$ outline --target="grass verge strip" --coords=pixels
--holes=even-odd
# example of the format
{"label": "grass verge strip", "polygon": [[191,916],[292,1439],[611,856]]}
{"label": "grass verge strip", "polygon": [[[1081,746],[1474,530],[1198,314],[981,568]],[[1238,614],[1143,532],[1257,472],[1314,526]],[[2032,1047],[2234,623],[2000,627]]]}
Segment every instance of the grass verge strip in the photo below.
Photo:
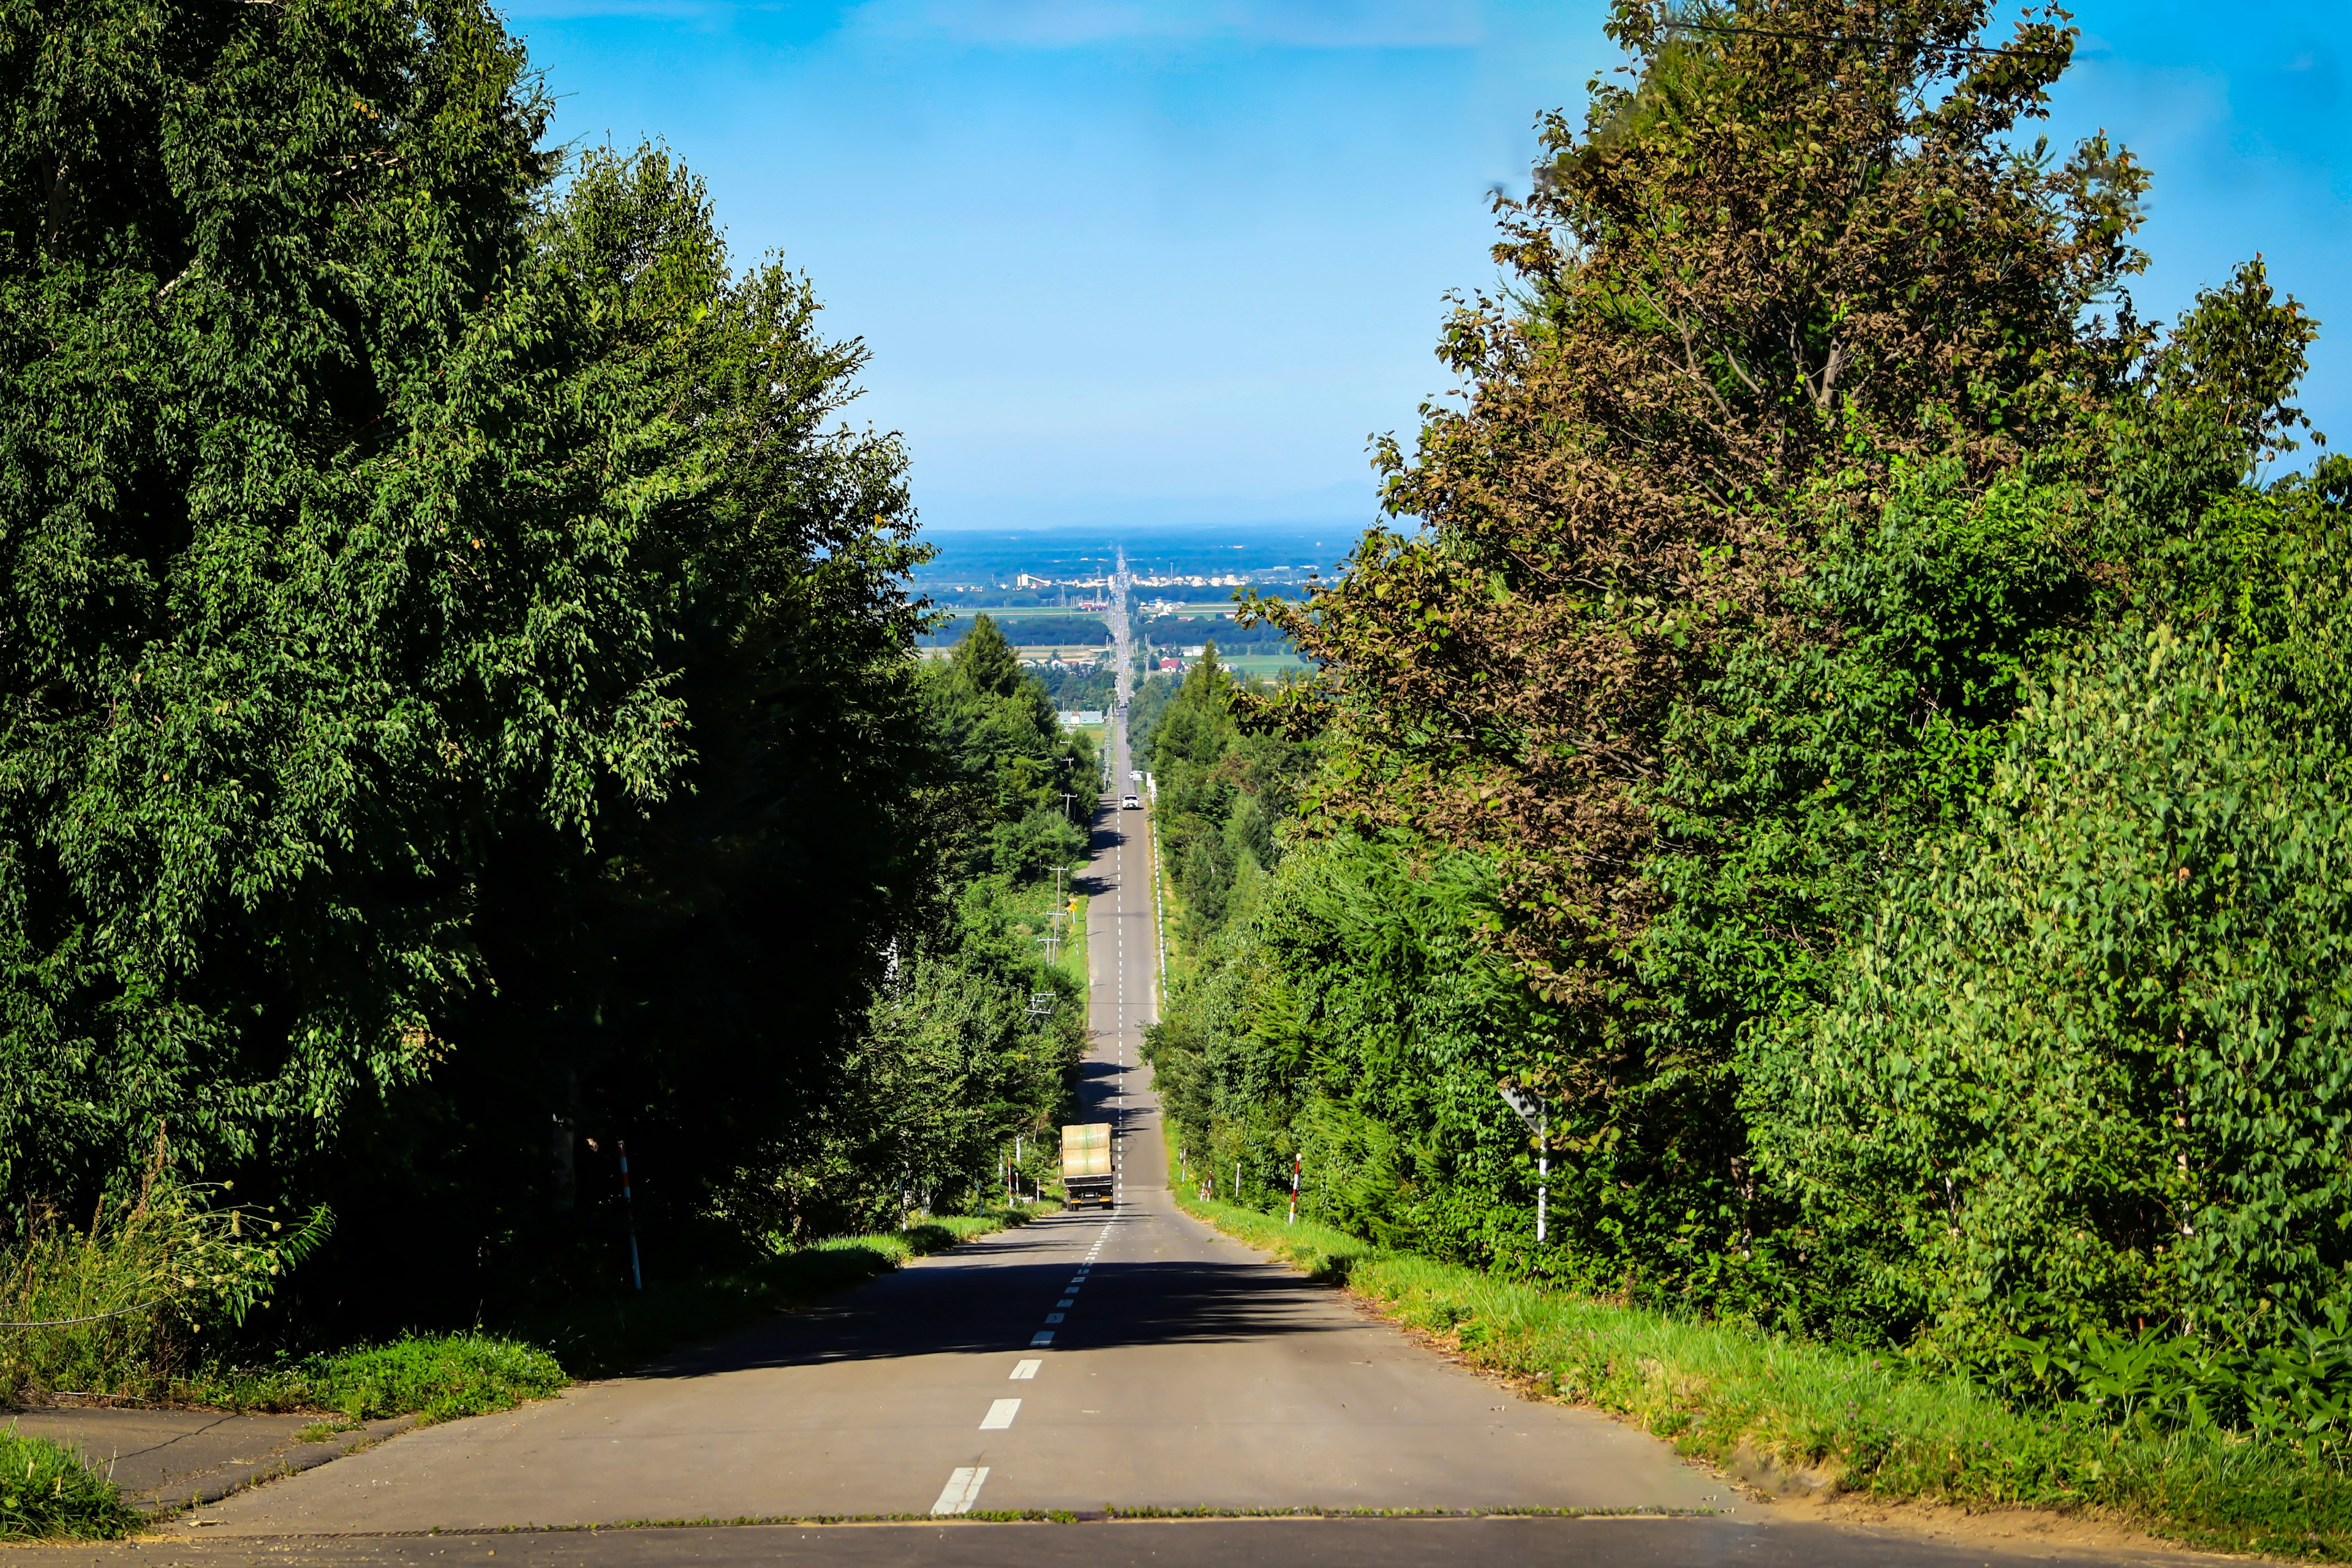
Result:
{"label": "grass verge strip", "polygon": [[1898,1358],[1602,1302],[1380,1247],[1331,1227],[1198,1197],[1171,1179],[1182,1208],[1318,1279],[1343,1285],[1396,1321],[1439,1338],[1473,1363],[1517,1378],[1528,1394],[1596,1406],[1674,1443],[1678,1451],[1769,1483],[1775,1476],[1808,1475],[1828,1487],[1889,1501],[1923,1500],[1974,1509],[2020,1506],[2095,1511],[2195,1546],[2330,1561],[2352,1560],[2352,1477],[2277,1448],[2193,1434],[2074,1426],[2006,1407],[1984,1390],[1958,1378],[1924,1375]]}

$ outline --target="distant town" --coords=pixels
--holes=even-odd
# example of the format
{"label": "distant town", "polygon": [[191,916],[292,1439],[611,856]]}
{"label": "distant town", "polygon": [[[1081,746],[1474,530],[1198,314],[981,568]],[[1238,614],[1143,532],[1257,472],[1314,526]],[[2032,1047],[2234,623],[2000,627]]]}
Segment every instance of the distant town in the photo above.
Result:
{"label": "distant town", "polygon": [[[1297,561],[1237,569],[1192,572],[1130,565],[1122,577],[1117,555],[1108,551],[1072,570],[993,559],[927,573],[919,585],[941,620],[923,637],[927,654],[943,657],[970,629],[976,616],[988,615],[1052,691],[1066,722],[1083,725],[1114,703],[1122,673],[1131,689],[1154,677],[1178,678],[1213,644],[1221,661],[1244,678],[1277,679],[1307,670],[1307,663],[1276,627],[1237,624],[1236,601],[1244,596],[1301,597],[1328,568]],[[1121,669],[1118,629],[1122,595],[1129,622],[1127,656]]]}

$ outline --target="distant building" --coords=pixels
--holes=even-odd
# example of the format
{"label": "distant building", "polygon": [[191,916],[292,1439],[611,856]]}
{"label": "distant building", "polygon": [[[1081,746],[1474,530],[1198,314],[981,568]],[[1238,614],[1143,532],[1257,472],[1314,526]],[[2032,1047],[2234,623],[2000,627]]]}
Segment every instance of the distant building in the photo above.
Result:
{"label": "distant building", "polygon": [[1160,671],[1173,673],[1181,671],[1181,661],[1174,658],[1162,658],[1159,662],[1158,667]]}
{"label": "distant building", "polygon": [[1103,710],[1059,710],[1056,715],[1061,726],[1065,730],[1099,727],[1105,722]]}
{"label": "distant building", "polygon": [[1206,645],[1200,645],[1186,647],[1182,649],[1183,657],[1187,658],[1199,658],[1206,654]]}

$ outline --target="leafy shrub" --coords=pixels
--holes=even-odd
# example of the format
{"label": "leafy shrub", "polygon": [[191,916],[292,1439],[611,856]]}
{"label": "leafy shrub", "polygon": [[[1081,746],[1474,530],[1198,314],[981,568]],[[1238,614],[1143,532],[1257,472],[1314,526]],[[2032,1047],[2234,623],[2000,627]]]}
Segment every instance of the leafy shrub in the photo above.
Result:
{"label": "leafy shrub", "polygon": [[2294,1325],[2274,1342],[2256,1347],[2210,1343],[2176,1333],[2154,1331],[2122,1337],[2084,1331],[2058,1344],[2018,1336],[2007,1348],[2026,1363],[2026,1389],[2049,1401],[2063,1419],[2083,1425],[2137,1426],[2152,1432],[2252,1433],[2316,1460],[2339,1461],[2352,1453],[2352,1328],[2343,1303],[2329,1303],[2320,1325]]}
{"label": "leafy shrub", "polygon": [[77,1449],[45,1439],[20,1436],[12,1428],[0,1432],[0,1540],[48,1539],[109,1539],[123,1535],[137,1523],[138,1516],[113,1482],[88,1468]]}
{"label": "leafy shrub", "polygon": [[562,1367],[548,1352],[519,1342],[478,1332],[411,1337],[386,1344],[342,1351],[320,1358],[313,1384],[323,1396],[316,1402],[359,1420],[414,1412],[436,1421],[509,1408],[527,1399],[554,1395],[572,1382]]}
{"label": "leafy shrub", "polygon": [[387,1342],[285,1360],[274,1367],[214,1372],[185,1385],[184,1392],[198,1402],[262,1411],[333,1410],[354,1421],[419,1413],[433,1422],[509,1408],[528,1399],[551,1396],[569,1385],[572,1378],[551,1353],[522,1341],[477,1331],[410,1335]]}
{"label": "leafy shrub", "polygon": [[1998,1360],[2018,1336],[2048,1340],[2164,1329],[2215,1347],[2287,1344],[2322,1312],[2352,1247],[2352,818],[2329,726],[2265,721],[2297,706],[2270,687],[2262,660],[2210,634],[2128,630],[2068,667],[2021,721],[1993,788],[1969,829],[1937,844],[1922,873],[1895,880],[1827,1009],[1790,1027],[1797,1045],[1759,1075],[1784,1101],[1760,1121],[1766,1167],[1799,1198],[1804,1240],[1900,1329],[1907,1319],[1926,1326],[1931,1350]]}
{"label": "leafy shrub", "polygon": [[161,1142],[137,1192],[100,1203],[87,1229],[75,1230],[47,1205],[31,1207],[14,1246],[0,1252],[0,1402],[19,1403],[66,1389],[146,1398],[162,1398],[193,1357],[193,1342],[211,1324],[237,1321],[270,1293],[281,1274],[315,1247],[328,1228],[323,1210],[291,1230],[262,1211],[218,1203],[228,1185],[185,1183],[167,1163]]}

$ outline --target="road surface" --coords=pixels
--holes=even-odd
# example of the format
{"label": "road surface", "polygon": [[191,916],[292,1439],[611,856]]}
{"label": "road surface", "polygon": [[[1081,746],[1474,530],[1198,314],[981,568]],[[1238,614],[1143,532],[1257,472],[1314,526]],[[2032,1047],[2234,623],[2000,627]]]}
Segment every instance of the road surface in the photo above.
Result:
{"label": "road surface", "polygon": [[[167,1551],[193,1562],[421,1563],[503,1553],[508,1563],[743,1563],[1109,1564],[1183,1558],[1195,1563],[1954,1563],[1985,1555],[1818,1526],[1781,1524],[1649,1437],[1582,1410],[1520,1402],[1179,1212],[1170,1197],[1157,1104],[1138,1047],[1158,1000],[1147,814],[1117,809],[1114,793],[1097,816],[1088,890],[1093,1039],[1084,1069],[1087,1103],[1117,1125],[1120,1200],[1113,1211],[1064,1215],[929,1258],[833,1301],[646,1370],[512,1412],[432,1427],[198,1510]],[[1142,1510],[1654,1510],[1649,1517],[980,1524],[992,1512],[1056,1510],[1087,1518]],[[938,1521],[856,1529],[712,1522],[859,1518]],[[637,1530],[509,1535],[509,1529],[628,1525]],[[1130,765],[1120,733],[1112,755],[1115,791]]]}

